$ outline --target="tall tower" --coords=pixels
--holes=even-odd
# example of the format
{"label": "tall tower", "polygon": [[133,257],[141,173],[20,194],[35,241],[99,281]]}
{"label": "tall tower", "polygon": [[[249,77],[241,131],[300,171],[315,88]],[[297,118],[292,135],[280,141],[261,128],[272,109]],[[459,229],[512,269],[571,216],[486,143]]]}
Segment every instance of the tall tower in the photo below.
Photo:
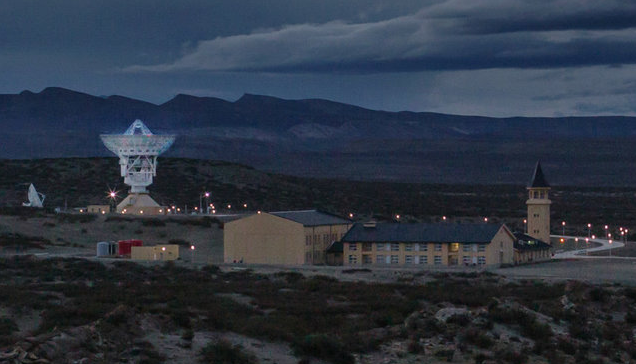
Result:
{"label": "tall tower", "polygon": [[540,162],[537,162],[532,179],[527,188],[529,195],[527,202],[527,223],[528,235],[550,244],[550,207],[551,201],[548,196],[550,187],[545,178],[541,168]]}

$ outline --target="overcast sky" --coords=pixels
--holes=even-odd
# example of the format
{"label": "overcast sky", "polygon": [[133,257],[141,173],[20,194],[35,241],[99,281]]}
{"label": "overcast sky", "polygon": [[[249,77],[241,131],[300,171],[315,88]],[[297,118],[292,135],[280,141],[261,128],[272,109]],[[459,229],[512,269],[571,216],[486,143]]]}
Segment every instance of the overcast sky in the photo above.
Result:
{"label": "overcast sky", "polygon": [[96,95],[123,95],[161,104],[180,93],[235,100],[245,93],[263,94],[292,99],[322,98],[390,111],[404,110],[497,116],[636,115],[636,2],[617,0],[416,0],[264,0],[141,0],[24,0],[0,2],[0,93],[16,93],[26,89],[37,92],[48,86],[64,87]]}

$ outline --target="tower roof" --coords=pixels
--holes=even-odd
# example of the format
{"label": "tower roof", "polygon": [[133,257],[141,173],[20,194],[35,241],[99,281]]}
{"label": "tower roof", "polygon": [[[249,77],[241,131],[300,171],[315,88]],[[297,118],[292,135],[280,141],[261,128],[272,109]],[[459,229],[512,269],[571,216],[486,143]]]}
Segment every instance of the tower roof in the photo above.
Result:
{"label": "tower roof", "polygon": [[531,188],[549,188],[550,186],[545,178],[541,168],[540,162],[538,161],[535,168],[533,176],[528,187]]}

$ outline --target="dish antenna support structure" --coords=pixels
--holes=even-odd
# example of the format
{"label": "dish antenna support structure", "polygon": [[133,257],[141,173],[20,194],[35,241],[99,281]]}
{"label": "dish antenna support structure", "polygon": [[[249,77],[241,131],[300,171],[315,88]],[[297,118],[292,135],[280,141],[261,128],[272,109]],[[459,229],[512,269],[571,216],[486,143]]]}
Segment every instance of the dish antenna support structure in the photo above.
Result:
{"label": "dish antenna support structure", "polygon": [[30,184],[27,196],[29,201],[28,202],[24,202],[22,205],[26,207],[33,207],[42,208],[45,197],[45,195],[38,192],[36,190],[33,184]]}
{"label": "dish antenna support structure", "polygon": [[155,135],[150,130],[141,120],[136,119],[123,134],[101,134],[100,138],[108,149],[119,157],[120,173],[124,179],[124,183],[130,186],[130,193],[117,207],[118,213],[148,215],[165,213],[166,209],[158,205],[148,194],[147,187],[152,184],[157,168],[157,157],[164,152],[174,143],[176,135]]}

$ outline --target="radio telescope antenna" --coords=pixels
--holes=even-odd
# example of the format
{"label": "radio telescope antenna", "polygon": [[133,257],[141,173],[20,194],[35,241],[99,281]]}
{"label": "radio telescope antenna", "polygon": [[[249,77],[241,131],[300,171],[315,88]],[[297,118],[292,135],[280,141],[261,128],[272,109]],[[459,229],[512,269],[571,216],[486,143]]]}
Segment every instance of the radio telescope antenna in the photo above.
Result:
{"label": "radio telescope antenna", "polygon": [[141,120],[136,119],[123,134],[101,134],[100,138],[108,149],[119,157],[120,173],[124,179],[124,183],[130,186],[130,193],[117,207],[117,211],[121,213],[146,214],[161,213],[165,212],[148,194],[147,187],[153,183],[153,177],[156,176],[157,157],[164,152],[174,143],[175,135],[155,135],[150,130]]}
{"label": "radio telescope antenna", "polygon": [[36,190],[33,184],[30,184],[27,196],[29,201],[22,204],[24,206],[29,207],[33,207],[42,208],[45,197],[45,195],[38,192]]}

